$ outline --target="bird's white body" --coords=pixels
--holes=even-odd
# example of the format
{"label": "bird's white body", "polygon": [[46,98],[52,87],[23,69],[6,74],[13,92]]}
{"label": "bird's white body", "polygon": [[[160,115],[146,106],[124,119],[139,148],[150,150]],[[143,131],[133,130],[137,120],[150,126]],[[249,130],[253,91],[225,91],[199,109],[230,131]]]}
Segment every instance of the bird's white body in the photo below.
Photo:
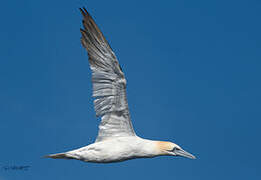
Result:
{"label": "bird's white body", "polygon": [[136,135],[131,122],[126,93],[126,80],[118,61],[114,53],[105,38],[92,18],[86,9],[80,9],[83,16],[83,21],[84,29],[81,29],[82,36],[81,40],[82,44],[86,49],[88,53],[90,67],[92,71],[93,94],[94,100],[94,106],[97,117],[101,117],[101,122],[99,126],[99,131],[95,143],[89,145],[78,149],[62,153],[54,154],[46,156],[47,157],[57,159],[75,159],[87,162],[105,163],[122,161],[130,159],[141,158],[146,158],[164,155],[176,156],[178,155],[191,158],[195,158],[194,156],[186,152],[177,145],[171,142],[155,141],[143,139]]}
{"label": "bird's white body", "polygon": [[157,156],[160,152],[157,146],[157,142],[140,138],[136,136],[132,136],[134,137],[122,137],[114,138],[99,142],[91,144],[87,146],[71,151],[67,152],[66,155],[68,158],[72,158],[80,160],[87,162],[105,163],[112,162],[117,162],[126,160],[130,159],[141,158],[146,158],[153,157]]}

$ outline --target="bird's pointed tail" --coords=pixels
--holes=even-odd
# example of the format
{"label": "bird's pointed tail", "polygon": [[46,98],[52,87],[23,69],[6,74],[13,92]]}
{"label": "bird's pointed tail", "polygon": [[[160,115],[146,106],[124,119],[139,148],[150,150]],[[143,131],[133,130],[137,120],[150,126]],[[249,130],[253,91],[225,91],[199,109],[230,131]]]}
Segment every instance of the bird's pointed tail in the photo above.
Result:
{"label": "bird's pointed tail", "polygon": [[44,158],[48,158],[59,159],[75,159],[77,158],[71,155],[72,154],[64,153],[58,153],[56,154],[52,154],[44,156]]}

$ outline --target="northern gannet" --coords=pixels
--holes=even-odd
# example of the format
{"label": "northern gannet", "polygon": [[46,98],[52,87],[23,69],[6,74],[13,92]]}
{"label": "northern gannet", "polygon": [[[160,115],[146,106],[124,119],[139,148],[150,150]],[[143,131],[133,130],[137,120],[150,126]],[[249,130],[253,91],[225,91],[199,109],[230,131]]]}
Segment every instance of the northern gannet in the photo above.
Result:
{"label": "northern gannet", "polygon": [[94,102],[94,107],[96,112],[96,116],[101,118],[98,135],[94,143],[84,147],[70,151],[56,154],[47,155],[45,157],[57,159],[74,159],[87,162],[104,163],[118,162],[131,159],[140,158],[148,158],[167,155],[168,156],[181,156],[193,159],[195,159],[195,156],[183,150],[181,147],[174,143],[170,142],[149,140],[138,137],[135,133],[131,121],[126,95],[126,80],[118,61],[113,51],[100,30],[90,15],[85,8],[80,9],[83,16],[83,23],[84,29],[79,29],[82,35],[81,40],[82,45],[88,51],[89,62],[92,73],[93,92]]}

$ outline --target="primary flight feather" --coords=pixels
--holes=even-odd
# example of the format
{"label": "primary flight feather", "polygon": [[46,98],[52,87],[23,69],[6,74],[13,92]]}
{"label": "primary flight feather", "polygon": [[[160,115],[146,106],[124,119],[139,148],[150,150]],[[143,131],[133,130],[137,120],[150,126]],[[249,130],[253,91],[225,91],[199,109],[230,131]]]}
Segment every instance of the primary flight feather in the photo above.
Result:
{"label": "primary flight feather", "polygon": [[98,135],[94,143],[84,147],[70,151],[62,153],[47,155],[46,157],[57,159],[75,159],[87,162],[107,163],[112,162],[118,162],[130,159],[152,157],[164,155],[177,156],[182,156],[195,159],[193,155],[185,151],[179,146],[176,144],[171,142],[147,140],[139,137],[135,134],[131,121],[126,95],[126,80],[118,61],[113,51],[100,30],[90,15],[85,8],[80,9],[83,19],[83,23],[84,29],[79,29],[82,35],[81,40],[82,45],[88,51],[89,62],[92,73],[93,92],[94,102],[94,107],[96,112],[96,116],[101,118]]}

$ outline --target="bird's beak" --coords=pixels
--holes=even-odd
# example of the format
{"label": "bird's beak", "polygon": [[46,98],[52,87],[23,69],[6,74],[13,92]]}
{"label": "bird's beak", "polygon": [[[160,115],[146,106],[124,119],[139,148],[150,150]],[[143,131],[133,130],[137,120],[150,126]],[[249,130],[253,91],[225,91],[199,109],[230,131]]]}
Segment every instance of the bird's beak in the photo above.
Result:
{"label": "bird's beak", "polygon": [[187,152],[182,149],[177,149],[179,150],[175,149],[174,152],[177,156],[181,156],[186,157],[191,159],[195,159],[197,158],[193,155]]}

